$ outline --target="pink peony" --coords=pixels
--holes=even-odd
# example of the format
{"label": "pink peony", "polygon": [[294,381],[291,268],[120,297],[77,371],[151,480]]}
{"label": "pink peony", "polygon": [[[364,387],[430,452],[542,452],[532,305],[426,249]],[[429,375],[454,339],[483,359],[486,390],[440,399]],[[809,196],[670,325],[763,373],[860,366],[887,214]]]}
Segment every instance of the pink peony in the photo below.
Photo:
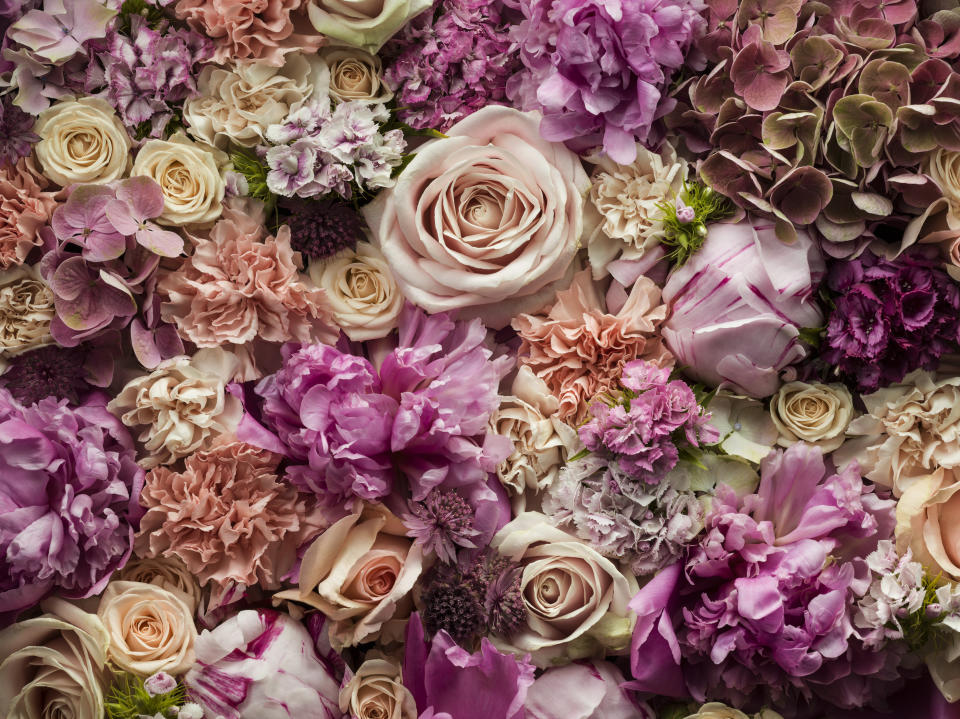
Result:
{"label": "pink peony", "polygon": [[301,10],[302,0],[179,0],[175,7],[177,17],[186,20],[193,30],[214,40],[215,45],[214,62],[222,64],[233,60],[261,60],[272,66],[282,66],[287,53],[299,50],[314,52],[323,44],[324,37],[314,31]]}
{"label": "pink peony", "polygon": [[658,328],[666,316],[666,307],[660,302],[660,291],[650,279],[641,276],[634,286],[626,302],[617,314],[608,314],[591,279],[589,269],[577,274],[571,287],[557,294],[557,301],[546,316],[523,314],[512,322],[523,342],[520,352],[520,363],[529,366],[537,376],[541,377],[560,402],[558,417],[564,419],[573,418],[578,424],[586,418],[589,406],[598,395],[616,386],[625,364],[636,359],[645,359],[661,367],[673,366],[673,357],[658,338]]}
{"label": "pink peony", "polygon": [[36,169],[31,158],[22,158],[13,166],[0,164],[0,270],[23,264],[31,250],[42,242],[37,230],[48,222],[55,207],[54,193],[45,191],[49,183]]}
{"label": "pink peony", "polygon": [[240,442],[233,442],[187,457],[182,473],[161,466],[148,473],[140,502],[148,510],[141,521],[136,547],[139,556],[153,558],[159,556],[180,558],[202,584],[212,582],[222,585],[232,582],[248,586],[258,584],[273,590],[298,567],[298,548],[320,534],[326,524],[313,502],[279,479],[276,472],[281,456]]}

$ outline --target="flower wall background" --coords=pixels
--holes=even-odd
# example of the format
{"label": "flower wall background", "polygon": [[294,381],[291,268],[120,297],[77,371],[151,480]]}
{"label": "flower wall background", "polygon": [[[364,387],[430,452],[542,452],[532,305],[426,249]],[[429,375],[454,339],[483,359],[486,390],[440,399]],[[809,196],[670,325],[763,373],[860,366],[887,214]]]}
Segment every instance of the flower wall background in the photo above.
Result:
{"label": "flower wall background", "polygon": [[943,719],[960,716],[960,107],[960,4],[942,0],[0,0],[0,715],[17,719]]}

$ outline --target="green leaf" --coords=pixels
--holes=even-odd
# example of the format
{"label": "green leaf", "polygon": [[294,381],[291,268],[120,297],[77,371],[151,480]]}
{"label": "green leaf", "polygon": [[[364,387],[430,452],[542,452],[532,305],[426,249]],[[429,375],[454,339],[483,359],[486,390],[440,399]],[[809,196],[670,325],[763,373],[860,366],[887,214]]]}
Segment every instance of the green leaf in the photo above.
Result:
{"label": "green leaf", "polygon": [[801,340],[815,348],[819,348],[824,328],[820,327],[807,328],[799,328],[799,336]]}

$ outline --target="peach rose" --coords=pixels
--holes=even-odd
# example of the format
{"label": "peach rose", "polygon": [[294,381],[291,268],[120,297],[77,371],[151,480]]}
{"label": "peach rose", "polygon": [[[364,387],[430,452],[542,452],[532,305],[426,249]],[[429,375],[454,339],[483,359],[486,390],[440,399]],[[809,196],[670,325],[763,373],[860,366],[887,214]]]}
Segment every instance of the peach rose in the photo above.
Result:
{"label": "peach rose", "polygon": [[174,593],[183,595],[192,611],[196,611],[201,601],[201,590],[195,577],[181,560],[175,557],[133,558],[115,574],[115,579],[124,581],[153,584]]}
{"label": "peach rose", "polygon": [[896,536],[898,549],[902,551],[909,546],[913,551],[915,559],[923,564],[932,576],[940,572],[954,581],[960,581],[960,476],[955,471],[939,467],[928,475],[914,479],[899,498],[896,510]]}
{"label": "peach rose", "polygon": [[[298,590],[288,590],[277,593],[274,598],[302,602],[322,611],[332,622],[330,633],[331,642],[337,650],[373,639],[385,629],[388,622],[400,619],[411,607],[402,605],[419,577],[423,567],[422,549],[406,536],[406,528],[400,520],[381,505],[367,505],[363,509],[336,522],[315,540],[303,556]],[[388,628],[399,633],[400,621]]]}
{"label": "peach rose", "polygon": [[354,46],[361,47],[375,54],[388,39],[412,18],[431,7],[431,0],[310,0],[307,5],[309,17],[315,29],[321,34]]}
{"label": "peach rose", "polygon": [[589,181],[578,157],[561,144],[548,142],[539,137],[539,116],[505,107],[489,105],[448,129],[449,138],[430,141],[421,146],[394,186],[364,208],[366,218],[405,295],[414,303],[432,313],[470,307],[483,316],[489,326],[503,327],[518,310],[506,300],[527,300],[527,311],[539,309],[545,299],[536,293],[564,277],[576,252],[583,227],[583,204]]}
{"label": "peach rose", "polygon": [[34,150],[46,177],[63,187],[76,183],[106,183],[122,178],[130,166],[131,139],[111,105],[101,98],[85,97],[78,99],[66,98],[40,113],[33,130],[41,139]]}
{"label": "peach rose", "polygon": [[123,670],[144,678],[160,671],[175,675],[185,673],[195,662],[194,648],[197,632],[193,619],[193,611],[184,595],[145,582],[112,581],[107,586],[101,598],[97,614],[110,635],[109,659]]}
{"label": "peach rose", "polygon": [[53,192],[45,191],[50,183],[38,172],[31,158],[21,158],[15,166],[0,165],[0,269],[7,269],[23,263],[33,249],[43,243],[37,231],[47,224],[56,205]]}
{"label": "peach rose", "polygon": [[338,101],[361,101],[371,103],[388,103],[393,97],[393,93],[382,81],[382,63],[379,57],[358,48],[330,47],[322,49],[318,56],[326,65],[329,71],[329,77],[327,91],[330,97]]}
{"label": "peach rose", "polygon": [[626,606],[638,589],[636,578],[583,542],[551,525],[546,516],[536,512],[525,512],[503,527],[493,538],[490,546],[522,566],[521,589],[527,612],[527,622],[510,641],[498,639],[493,643],[504,649],[531,653],[533,662],[541,667],[591,655],[597,652],[618,653],[627,648],[636,618]]}
{"label": "peach rose", "polygon": [[378,659],[371,659],[364,662],[350,680],[340,691],[339,702],[340,711],[353,719],[417,719],[418,714],[416,704],[410,691],[403,685],[400,668],[386,660]]}

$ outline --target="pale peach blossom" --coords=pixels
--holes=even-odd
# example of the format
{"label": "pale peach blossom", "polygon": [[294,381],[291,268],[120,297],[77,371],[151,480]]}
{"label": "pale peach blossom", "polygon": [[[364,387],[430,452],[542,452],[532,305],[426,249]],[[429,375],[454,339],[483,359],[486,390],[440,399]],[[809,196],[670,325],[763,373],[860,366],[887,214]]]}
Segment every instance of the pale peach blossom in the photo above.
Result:
{"label": "pale peach blossom", "polygon": [[543,379],[559,401],[558,417],[578,424],[586,418],[591,403],[599,395],[615,387],[627,362],[640,358],[663,366],[673,366],[674,358],[661,341],[658,328],[666,317],[667,309],[661,302],[660,289],[648,278],[641,276],[633,287],[626,302],[617,314],[608,313],[587,269],[577,274],[570,288],[557,294],[557,301],[546,316],[522,314],[511,323],[521,338],[520,363],[530,367],[534,374]]}
{"label": "pale peach blossom", "polygon": [[6,269],[23,263],[31,251],[42,243],[38,230],[47,224],[57,203],[53,191],[46,191],[50,184],[39,172],[30,158],[23,158],[14,166],[0,164],[0,269]]}

